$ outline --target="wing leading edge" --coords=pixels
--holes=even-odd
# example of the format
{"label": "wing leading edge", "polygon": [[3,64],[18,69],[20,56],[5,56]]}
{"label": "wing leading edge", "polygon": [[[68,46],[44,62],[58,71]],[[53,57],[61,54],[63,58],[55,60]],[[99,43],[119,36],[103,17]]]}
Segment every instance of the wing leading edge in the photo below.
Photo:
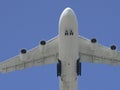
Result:
{"label": "wing leading edge", "polygon": [[[28,51],[23,57],[20,55],[14,57],[5,61],[0,63],[0,71],[4,73],[11,72],[16,70],[20,70],[34,66],[49,64],[56,63],[58,62],[58,37],[56,37],[52,39],[47,42],[46,45],[40,45]],[[23,59],[24,60],[21,60],[21,56]]]}
{"label": "wing leading edge", "polygon": [[86,62],[99,63],[107,64],[116,65],[120,65],[120,52],[119,52],[116,50],[112,50],[109,48],[101,45],[97,43],[91,43],[91,41],[86,39],[87,38],[84,38],[80,36],[78,40],[79,48],[80,61],[82,62]]}

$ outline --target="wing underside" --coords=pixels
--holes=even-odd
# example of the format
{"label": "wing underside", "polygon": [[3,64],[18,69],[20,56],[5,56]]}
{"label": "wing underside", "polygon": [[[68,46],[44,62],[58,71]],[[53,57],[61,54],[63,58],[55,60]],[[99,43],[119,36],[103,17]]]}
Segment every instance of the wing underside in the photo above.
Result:
{"label": "wing underside", "polygon": [[[18,70],[20,70],[34,66],[38,66],[47,64],[56,63],[58,62],[58,37],[56,37],[52,39],[47,42],[45,46],[40,45],[28,51],[25,56],[25,60],[21,60],[21,55],[16,56],[12,58],[0,63],[0,71],[4,73],[13,71]],[[78,40],[79,47],[79,51],[80,61],[83,62],[99,63],[108,64],[116,65],[120,65],[120,52],[119,52],[116,50],[112,50],[109,48],[101,45],[97,43],[91,43],[91,41],[84,38],[80,36]]]}
{"label": "wing underside", "polygon": [[91,43],[91,41],[86,39],[85,38],[80,36],[78,41],[79,47],[79,54],[81,62],[85,62],[98,63],[108,64],[115,65],[120,65],[120,52],[119,52],[116,50],[112,50],[109,48],[101,45],[97,43]]}
{"label": "wing underside", "polygon": [[[46,45],[40,45],[30,50],[24,55],[19,55],[5,61],[0,63],[0,71],[4,73],[9,72],[15,71],[16,70],[20,70],[34,66],[36,66],[48,64],[57,63],[58,57],[58,37],[56,37],[52,39],[47,42]],[[23,60],[20,59],[23,58]]]}

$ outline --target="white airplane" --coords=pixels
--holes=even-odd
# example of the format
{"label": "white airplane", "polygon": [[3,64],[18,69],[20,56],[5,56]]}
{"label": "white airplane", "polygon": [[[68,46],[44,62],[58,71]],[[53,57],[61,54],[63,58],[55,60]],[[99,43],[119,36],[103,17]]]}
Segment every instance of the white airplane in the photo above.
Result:
{"label": "white airplane", "polygon": [[60,17],[59,24],[59,35],[52,39],[46,42],[45,41],[41,41],[39,46],[36,47],[28,51],[26,49],[22,49],[20,55],[14,57],[5,61],[0,63],[0,71],[4,73],[10,72],[12,71],[19,70],[27,68],[34,66],[38,66],[48,64],[57,63],[57,76],[59,76],[60,82],[60,90],[78,90],[78,75],[81,75],[81,62],[85,62],[100,63],[116,65],[120,65],[120,52],[117,51],[115,45],[113,45],[109,48],[101,45],[96,42],[98,41],[94,38],[90,40],[78,35],[78,23],[77,18],[74,12],[71,8],[67,7],[62,13]]}

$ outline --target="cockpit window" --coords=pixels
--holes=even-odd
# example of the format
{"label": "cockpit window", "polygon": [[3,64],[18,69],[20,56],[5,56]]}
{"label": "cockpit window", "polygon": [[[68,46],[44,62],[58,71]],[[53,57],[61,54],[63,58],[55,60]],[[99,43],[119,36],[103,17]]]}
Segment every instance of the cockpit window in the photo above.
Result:
{"label": "cockpit window", "polygon": [[70,36],[74,35],[73,31],[71,30],[66,30],[65,32],[65,36],[71,35]]}
{"label": "cockpit window", "polygon": [[68,31],[66,29],[65,34],[66,35],[68,35]]}
{"label": "cockpit window", "polygon": [[73,35],[73,31],[71,29],[70,34],[71,35]]}

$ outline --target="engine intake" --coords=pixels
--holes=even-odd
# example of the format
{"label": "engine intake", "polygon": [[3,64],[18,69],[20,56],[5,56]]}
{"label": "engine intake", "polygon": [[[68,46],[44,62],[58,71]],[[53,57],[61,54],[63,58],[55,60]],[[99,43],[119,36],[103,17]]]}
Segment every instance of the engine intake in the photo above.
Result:
{"label": "engine intake", "polygon": [[92,44],[93,43],[96,43],[97,42],[96,38],[95,38],[91,39]]}
{"label": "engine intake", "polygon": [[110,50],[116,50],[116,46],[114,45],[113,44],[110,48],[112,49]]}
{"label": "engine intake", "polygon": [[46,40],[45,42],[44,40],[39,43],[42,45],[46,45]]}
{"label": "engine intake", "polygon": [[21,54],[26,54],[27,52],[27,50],[26,49],[22,49],[21,52]]}

